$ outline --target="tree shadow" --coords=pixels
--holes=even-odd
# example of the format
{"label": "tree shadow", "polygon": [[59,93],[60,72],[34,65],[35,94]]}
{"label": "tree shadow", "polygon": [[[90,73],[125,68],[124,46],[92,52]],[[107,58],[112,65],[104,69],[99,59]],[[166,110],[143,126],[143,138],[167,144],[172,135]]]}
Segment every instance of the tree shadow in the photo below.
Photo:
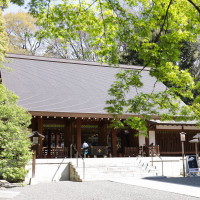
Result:
{"label": "tree shadow", "polygon": [[69,181],[69,165],[67,165],[61,174],[61,176],[59,180],[60,181]]}
{"label": "tree shadow", "polygon": [[182,177],[147,177],[143,178],[143,179],[159,182],[171,183],[180,185],[191,186],[196,187],[200,187],[200,177],[198,176],[196,177],[184,177],[186,178]]}

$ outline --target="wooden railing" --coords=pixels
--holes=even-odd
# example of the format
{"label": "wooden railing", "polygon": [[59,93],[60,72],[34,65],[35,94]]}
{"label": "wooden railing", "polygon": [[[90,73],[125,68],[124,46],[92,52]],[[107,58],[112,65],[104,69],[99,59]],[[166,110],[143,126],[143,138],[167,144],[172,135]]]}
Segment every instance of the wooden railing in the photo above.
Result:
{"label": "wooden railing", "polygon": [[148,146],[144,144],[144,145],[149,151],[149,155],[151,155],[151,159],[152,165],[153,167],[153,161],[154,163],[153,158],[154,156],[158,157],[161,161],[162,165],[162,177],[163,175],[163,161],[161,157],[159,156],[161,155],[156,153],[159,152],[159,145],[153,146]]}
{"label": "wooden railing", "polygon": [[138,147],[125,147],[124,152],[124,154],[127,158],[127,156],[130,157],[128,156],[133,157],[139,156],[138,155],[139,152]]}
{"label": "wooden railing", "polygon": [[147,155],[148,154],[150,156],[154,156],[158,155],[159,157],[160,153],[160,147],[159,145],[151,146],[152,145],[148,146],[144,144],[145,145],[140,146],[139,149],[139,155],[143,156],[142,157]]}
{"label": "wooden railing", "polygon": [[68,147],[52,147],[50,150],[50,154],[48,154],[48,149],[47,147],[43,147],[42,152],[42,157],[45,158],[49,158],[47,157],[52,158],[61,158],[68,157]]}
{"label": "wooden railing", "polygon": [[85,179],[85,161],[83,157],[81,156],[81,152],[79,152],[75,146],[76,145],[71,144],[70,147],[70,157],[71,159],[73,155],[72,155],[74,150],[75,153],[76,151],[76,167],[78,167],[78,158],[80,157],[82,159],[83,165],[83,179]]}

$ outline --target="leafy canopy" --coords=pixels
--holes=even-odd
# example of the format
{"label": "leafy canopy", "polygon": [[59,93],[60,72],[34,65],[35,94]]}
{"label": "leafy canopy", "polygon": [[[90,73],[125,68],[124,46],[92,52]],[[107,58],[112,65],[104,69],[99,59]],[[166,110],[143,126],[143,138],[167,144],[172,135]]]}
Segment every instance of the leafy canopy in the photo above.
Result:
{"label": "leafy canopy", "polygon": [[[31,115],[25,110],[21,107],[17,105],[18,101],[16,100],[19,98],[10,91],[2,84],[0,79],[0,172],[6,180],[13,182],[23,181],[27,172],[25,168],[26,163],[30,160],[31,156],[30,147],[30,141],[28,137],[29,131],[28,133],[27,128],[30,123]],[[0,71],[3,67],[3,63],[6,52],[8,49],[8,38],[5,31],[4,27],[4,23],[3,18],[2,11],[0,8],[0,64],[1,62]],[[6,2],[1,0],[0,0],[1,4]]]}
{"label": "leafy canopy", "polygon": [[6,31],[9,38],[9,53],[27,54],[34,55],[35,55],[39,47],[40,47],[41,41],[37,40],[36,41],[35,34],[37,28],[35,24],[36,19],[34,17],[27,13],[23,12],[18,12],[20,13],[8,13],[4,16],[5,22],[6,20],[5,27]]}
{"label": "leafy canopy", "polygon": [[[49,5],[45,11],[43,6],[38,13],[38,24],[45,28],[41,33],[41,37],[50,37],[59,38],[61,41],[70,43],[74,40],[79,40],[78,33],[81,31],[88,35],[88,41],[93,48],[92,52],[98,56],[98,61],[107,62],[107,63],[117,65],[119,61],[120,52],[124,50],[124,43],[129,50],[138,53],[138,59],[142,60],[144,67],[139,71],[129,70],[119,72],[116,76],[116,81],[111,87],[109,94],[112,98],[106,103],[108,104],[107,111],[115,115],[116,126],[123,126],[125,123],[138,130],[146,130],[145,121],[151,119],[152,115],[156,115],[163,120],[184,120],[198,118],[199,106],[198,102],[191,106],[180,104],[180,97],[193,99],[193,95],[192,90],[197,87],[188,70],[181,70],[178,65],[181,60],[181,49],[184,41],[192,42],[196,42],[198,37],[200,26],[199,27],[200,18],[198,6],[198,1],[182,0],[177,1],[173,0],[156,0],[152,1],[146,0],[125,0],[121,1],[117,0],[97,0],[92,2],[84,1],[75,2],[71,1],[65,1],[58,5]],[[148,66],[150,75],[156,78],[153,89],[147,93],[137,92],[143,87],[143,83],[141,82],[142,72]],[[167,83],[169,87],[162,91],[156,92],[155,87],[158,82]],[[123,122],[118,120],[123,113],[127,113],[143,117],[131,117]],[[127,94],[131,93],[134,89],[133,97],[127,98]]]}
{"label": "leafy canopy", "polygon": [[23,181],[27,172],[25,166],[31,158],[30,144],[30,140],[27,136],[31,133],[27,129],[30,123],[31,115],[25,110],[21,107],[17,105],[17,101],[18,97],[8,90],[7,90],[3,84],[0,84],[0,143],[0,171],[4,178],[12,182],[18,182]]}

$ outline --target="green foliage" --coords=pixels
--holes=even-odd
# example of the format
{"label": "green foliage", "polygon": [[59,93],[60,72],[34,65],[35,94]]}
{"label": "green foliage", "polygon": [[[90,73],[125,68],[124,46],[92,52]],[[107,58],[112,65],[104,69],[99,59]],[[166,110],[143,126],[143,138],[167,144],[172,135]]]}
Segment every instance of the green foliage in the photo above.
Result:
{"label": "green foliage", "polygon": [[[109,5],[113,7],[118,13],[117,19],[121,24],[121,28],[117,34],[120,40],[123,40],[129,50],[134,52],[142,62],[146,66],[150,67],[150,75],[156,77],[157,81],[169,84],[165,91],[155,93],[154,88],[146,94],[137,91],[138,88],[137,83],[126,83],[126,88],[129,88],[129,91],[135,91],[131,97],[125,99],[124,97],[128,95],[127,89],[119,88],[120,92],[112,90],[119,86],[119,82],[123,83],[127,78],[117,76],[117,80],[111,87],[109,93],[112,97],[111,101],[106,102],[110,105],[106,108],[109,113],[115,113],[116,118],[123,113],[128,113],[140,116],[142,116],[142,120],[150,120],[152,115],[160,117],[163,120],[188,120],[190,116],[191,118],[198,117],[193,115],[197,107],[190,107],[181,105],[179,96],[183,98],[193,99],[193,94],[192,92],[195,87],[194,81],[190,74],[187,70],[180,70],[179,66],[177,65],[181,59],[182,54],[181,49],[184,41],[192,42],[197,40],[198,36],[199,19],[199,14],[188,1],[153,1],[152,3],[143,0],[139,1],[133,1],[125,0],[124,2],[127,6],[123,6],[119,3],[115,5],[116,1],[110,1]],[[131,121],[129,125],[138,123],[138,117],[131,117]],[[137,126],[143,129],[146,123],[142,123]],[[139,71],[137,75],[141,75]],[[121,96],[119,100],[119,92]],[[128,30],[126,33],[124,29]]]}
{"label": "green foliage", "polygon": [[[6,89],[4,85],[0,82],[0,172],[7,181],[14,182],[19,182],[23,181],[27,172],[25,169],[25,166],[30,159],[31,155],[30,148],[30,141],[28,137],[29,131],[28,133],[27,128],[30,123],[31,115],[26,112],[23,108],[17,105],[18,101],[17,100],[18,98],[10,91]],[[4,23],[2,14],[2,10],[0,10],[0,69],[2,69],[4,59],[7,49],[8,51],[8,38],[4,28]]]}
{"label": "green foliage", "polygon": [[4,85],[0,83],[0,143],[0,172],[7,181],[14,182],[19,182],[23,181],[27,172],[25,169],[25,166],[31,157],[30,146],[30,140],[27,136],[30,134],[27,130],[28,125],[29,126],[31,118],[31,115],[26,112],[23,108],[17,105],[17,97],[13,93],[6,89]]}
{"label": "green foliage", "polygon": [[[179,67],[181,64],[183,53],[184,43],[195,43],[198,39],[200,28],[199,24],[200,20],[200,12],[197,1],[187,0],[156,0],[152,1],[146,0],[108,0],[98,0],[93,2],[83,1],[64,1],[56,6],[49,3],[39,5],[37,13],[38,24],[44,28],[38,35],[42,37],[53,39],[59,39],[68,51],[72,51],[76,55],[77,59],[92,60],[96,60],[114,65],[118,65],[123,51],[130,51],[137,55],[137,59],[133,58],[132,63],[142,63],[145,68],[140,71],[123,71],[117,74],[116,81],[110,88],[109,93],[111,99],[107,102],[108,106],[106,110],[114,115],[117,126],[121,126],[123,122],[117,122],[121,115],[127,113],[136,116],[124,121],[124,122],[138,130],[145,130],[145,121],[151,119],[152,115],[159,117],[163,120],[187,120],[189,117],[199,119],[199,111],[198,98],[196,99],[195,104],[189,107],[180,103],[180,98],[184,98],[194,100],[193,91],[196,87],[195,82],[189,71]],[[153,89],[147,93],[143,93],[138,89],[142,88],[141,73],[147,66],[149,70],[150,76],[155,77],[155,86],[157,82],[167,83],[169,87],[164,91],[157,92]],[[187,64],[193,62],[191,59]],[[86,48],[89,43],[90,48]],[[139,120],[138,116],[143,117]],[[75,48],[77,44],[78,48]]]}
{"label": "green foliage", "polygon": [[[66,57],[75,59],[99,61],[110,62],[110,63],[115,62],[116,56],[114,53],[108,53],[110,52],[114,52],[117,47],[114,43],[115,43],[115,37],[114,33],[116,28],[114,24],[109,22],[114,21],[113,15],[113,11],[107,9],[104,13],[105,17],[106,15],[105,21],[110,23],[104,23],[104,20],[102,20],[101,15],[97,13],[100,8],[100,5],[95,8],[90,7],[90,3],[86,1],[81,3],[81,5],[73,2],[74,1],[63,1],[63,3],[56,5],[51,5],[45,9],[41,6],[39,14],[37,15],[38,19],[37,24],[44,28],[38,34],[38,38],[44,38],[54,40],[59,40],[65,50],[69,54]],[[102,5],[103,9],[105,9],[104,5]]]}
{"label": "green foliage", "polygon": [[12,0],[9,2],[13,2],[11,3],[18,5],[19,6],[23,6],[25,2],[24,0]]}
{"label": "green foliage", "polygon": [[16,13],[7,13],[4,17],[6,22],[5,25],[5,29],[8,35],[9,39],[9,48],[8,52],[11,53],[24,54],[35,55],[41,44],[41,40],[36,40],[35,33],[37,28],[35,24],[36,19],[32,17],[33,16],[29,14],[24,12],[20,12]]}
{"label": "green foliage", "polygon": [[2,11],[0,8],[0,67],[4,66],[3,65],[3,61],[6,53],[8,49],[8,38],[4,28],[4,21],[2,13]]}

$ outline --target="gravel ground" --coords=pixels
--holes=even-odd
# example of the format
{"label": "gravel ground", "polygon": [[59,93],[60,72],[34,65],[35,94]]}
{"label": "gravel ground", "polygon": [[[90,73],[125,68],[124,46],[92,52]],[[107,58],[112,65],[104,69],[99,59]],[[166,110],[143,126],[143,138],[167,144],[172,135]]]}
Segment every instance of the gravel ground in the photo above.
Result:
{"label": "gravel ground", "polygon": [[[42,183],[35,185],[22,187],[6,188],[1,188],[1,190],[8,191],[14,191],[18,192],[21,191],[19,195],[13,198],[15,200],[86,200],[144,200],[161,200],[159,199],[166,200],[172,199],[175,200],[191,200],[200,199],[194,197],[178,194],[151,189],[130,185],[119,183],[112,182],[108,181],[82,182],[76,182],[65,181],[61,182]],[[162,181],[166,181],[166,179],[162,179]],[[2,200],[8,200],[4,199],[0,198]]]}

